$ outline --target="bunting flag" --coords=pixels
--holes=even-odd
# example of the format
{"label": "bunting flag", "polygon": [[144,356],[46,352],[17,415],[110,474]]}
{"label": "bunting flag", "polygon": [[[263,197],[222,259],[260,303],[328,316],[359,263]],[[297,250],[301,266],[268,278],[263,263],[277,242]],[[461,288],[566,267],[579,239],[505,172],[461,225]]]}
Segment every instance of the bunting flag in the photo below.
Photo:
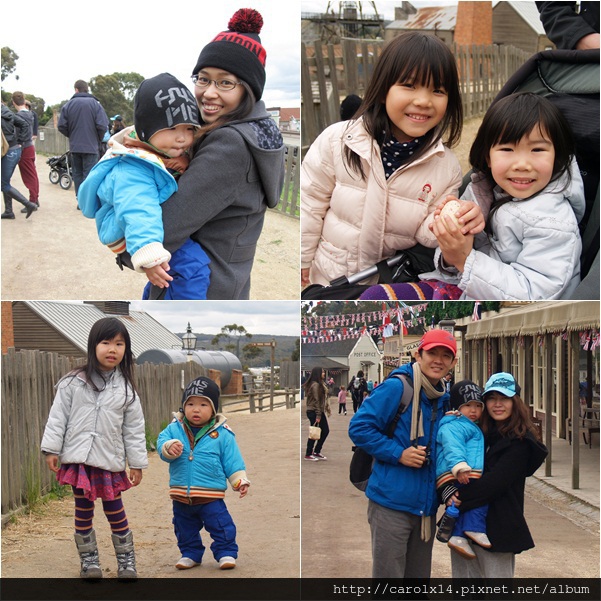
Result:
{"label": "bunting flag", "polygon": [[479,321],[481,318],[481,309],[480,302],[476,301],[474,305],[472,316],[472,321]]}

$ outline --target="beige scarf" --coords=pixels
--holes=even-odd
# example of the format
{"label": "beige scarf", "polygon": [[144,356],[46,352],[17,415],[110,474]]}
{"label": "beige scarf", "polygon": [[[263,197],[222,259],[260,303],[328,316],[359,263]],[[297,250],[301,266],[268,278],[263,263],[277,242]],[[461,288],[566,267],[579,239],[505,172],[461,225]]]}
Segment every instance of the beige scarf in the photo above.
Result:
{"label": "beige scarf", "polygon": [[[423,421],[422,413],[419,409],[420,403],[420,391],[423,388],[428,399],[437,399],[445,394],[445,384],[443,379],[439,380],[443,391],[438,391],[427,378],[423,376],[419,363],[416,361],[413,365],[413,393],[412,416],[410,435],[410,440],[415,440],[419,437],[424,436]],[[425,541],[429,540],[431,536],[431,517],[423,515],[421,526],[421,539]]]}

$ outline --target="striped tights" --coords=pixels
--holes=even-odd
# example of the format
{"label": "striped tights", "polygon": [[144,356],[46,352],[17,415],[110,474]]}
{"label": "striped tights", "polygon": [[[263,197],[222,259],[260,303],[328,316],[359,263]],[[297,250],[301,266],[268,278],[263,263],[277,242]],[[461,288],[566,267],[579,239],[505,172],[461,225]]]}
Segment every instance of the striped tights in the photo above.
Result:
{"label": "striped tights", "polygon": [[[93,501],[85,498],[83,490],[73,487],[73,491],[75,503],[75,530],[78,534],[85,535],[89,534],[93,528],[94,509],[95,505]],[[110,501],[102,500],[103,510],[106,516],[113,534],[123,535],[129,532],[129,525],[120,493],[115,499]]]}

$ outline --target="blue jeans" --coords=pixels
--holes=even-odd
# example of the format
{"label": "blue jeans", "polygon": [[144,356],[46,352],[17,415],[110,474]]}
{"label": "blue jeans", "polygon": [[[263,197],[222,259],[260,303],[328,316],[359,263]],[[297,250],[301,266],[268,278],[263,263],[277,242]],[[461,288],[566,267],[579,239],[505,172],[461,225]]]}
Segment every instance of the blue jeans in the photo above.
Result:
{"label": "blue jeans", "polygon": [[173,524],[178,546],[182,557],[187,557],[197,562],[201,563],[205,549],[199,531],[204,527],[213,540],[211,550],[216,561],[226,556],[237,558],[238,552],[238,547],[235,540],[236,536],[236,527],[222,498],[205,504],[189,505],[173,500]]}
{"label": "blue jeans", "polygon": [[10,182],[12,176],[21,156],[22,150],[20,146],[15,146],[10,148],[6,154],[1,160],[1,191],[4,192],[10,191],[11,187]]}
{"label": "blue jeans", "polygon": [[10,180],[21,157],[22,150],[20,146],[15,146],[10,148],[6,154],[1,160],[1,190],[4,195],[4,199],[7,204],[6,210],[10,212],[9,207],[13,204],[6,199],[15,200],[23,204],[28,203],[27,198],[11,185]]}
{"label": "blue jeans", "polygon": [[77,153],[71,152],[71,161],[72,173],[76,196],[78,192],[79,187],[88,175],[91,170],[98,161],[99,157],[98,153]]}

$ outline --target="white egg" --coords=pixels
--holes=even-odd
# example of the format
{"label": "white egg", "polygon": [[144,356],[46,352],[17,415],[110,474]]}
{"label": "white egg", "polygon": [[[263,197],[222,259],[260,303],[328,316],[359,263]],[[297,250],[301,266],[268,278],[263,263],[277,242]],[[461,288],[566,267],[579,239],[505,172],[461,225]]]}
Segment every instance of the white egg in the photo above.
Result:
{"label": "white egg", "polygon": [[442,218],[447,215],[452,219],[456,226],[460,228],[461,226],[455,214],[461,206],[460,201],[452,200],[447,202],[444,206],[441,211],[440,216]]}

